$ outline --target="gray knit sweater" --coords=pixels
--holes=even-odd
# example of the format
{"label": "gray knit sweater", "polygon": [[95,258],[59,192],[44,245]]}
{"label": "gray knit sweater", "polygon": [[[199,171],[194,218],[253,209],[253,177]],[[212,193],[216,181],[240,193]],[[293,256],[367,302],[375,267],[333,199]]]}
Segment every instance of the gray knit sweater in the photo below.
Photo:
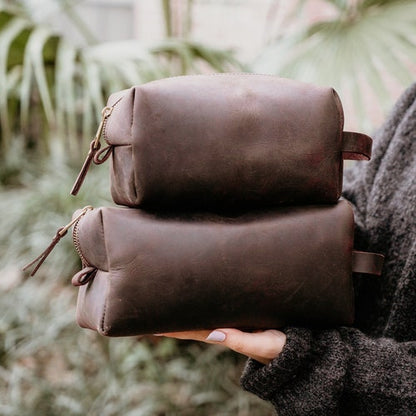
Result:
{"label": "gray knit sweater", "polygon": [[287,342],[281,354],[266,367],[251,359],[247,363],[241,381],[244,388],[273,404],[279,416],[326,415],[371,416],[416,415],[416,83],[400,98],[387,122],[376,136],[372,161],[368,163],[361,162],[346,172],[344,184],[344,197],[354,204],[356,220],[355,248],[383,253],[386,257],[382,276],[355,275],[354,282],[356,297],[356,321],[354,327],[343,327],[327,330],[313,330],[295,327],[288,327],[283,329],[287,336]]}

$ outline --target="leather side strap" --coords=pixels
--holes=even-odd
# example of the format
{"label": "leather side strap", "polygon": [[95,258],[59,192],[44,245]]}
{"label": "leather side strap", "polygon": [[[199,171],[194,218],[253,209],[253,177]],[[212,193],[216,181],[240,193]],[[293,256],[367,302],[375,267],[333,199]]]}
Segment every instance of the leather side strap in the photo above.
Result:
{"label": "leather side strap", "polygon": [[342,151],[344,160],[370,160],[371,156],[372,144],[373,140],[368,136],[364,134],[355,132],[343,132],[343,138]]}
{"label": "leather side strap", "polygon": [[357,251],[354,250],[352,253],[352,271],[359,273],[371,274],[380,276],[381,274],[384,261],[384,255],[376,253]]}

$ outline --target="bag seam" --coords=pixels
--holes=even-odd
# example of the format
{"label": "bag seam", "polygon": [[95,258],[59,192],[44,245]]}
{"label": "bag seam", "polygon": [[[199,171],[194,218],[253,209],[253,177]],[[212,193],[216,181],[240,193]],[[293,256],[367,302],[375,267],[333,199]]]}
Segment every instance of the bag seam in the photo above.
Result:
{"label": "bag seam", "polygon": [[342,154],[343,137],[344,123],[344,113],[342,103],[338,94],[334,88],[332,88],[332,92],[334,101],[336,106],[339,117],[338,130],[338,135],[340,143],[340,150],[339,155],[340,159],[338,173],[338,177],[337,196],[338,198],[342,195],[343,177],[343,171],[344,165]]}
{"label": "bag seam", "polygon": [[[102,209],[99,210],[100,215],[101,227],[101,231],[103,239],[105,250],[105,252],[107,259],[108,272],[110,276],[111,270],[110,263],[108,253],[107,244],[106,244],[104,228],[103,213]],[[100,325],[100,329],[103,334],[106,334],[105,325],[106,315],[108,303],[108,293],[109,289],[107,289],[101,320]],[[108,285],[111,285],[111,278],[110,280],[107,276]]]}

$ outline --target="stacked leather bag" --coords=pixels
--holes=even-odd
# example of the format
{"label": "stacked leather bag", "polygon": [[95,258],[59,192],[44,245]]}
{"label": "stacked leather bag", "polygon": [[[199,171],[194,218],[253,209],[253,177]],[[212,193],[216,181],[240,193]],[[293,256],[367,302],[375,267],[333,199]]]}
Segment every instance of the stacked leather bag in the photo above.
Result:
{"label": "stacked leather bag", "polygon": [[[111,157],[111,191],[114,202],[125,207],[87,209],[74,213],[73,239],[84,268],[72,278],[73,284],[79,287],[77,318],[79,325],[109,336],[121,336],[224,327],[235,327],[247,330],[277,328],[290,324],[317,327],[353,324],[354,315],[353,272],[380,274],[383,255],[353,251],[354,221],[352,208],[346,200],[340,200],[344,159],[366,160],[370,159],[372,139],[364,134],[343,131],[343,109],[335,90],[269,76],[246,74],[218,74],[211,75],[174,77],[148,83],[111,95],[103,112],[103,120],[72,193],[77,193],[93,160],[98,165]],[[108,145],[101,150],[100,135]]]}

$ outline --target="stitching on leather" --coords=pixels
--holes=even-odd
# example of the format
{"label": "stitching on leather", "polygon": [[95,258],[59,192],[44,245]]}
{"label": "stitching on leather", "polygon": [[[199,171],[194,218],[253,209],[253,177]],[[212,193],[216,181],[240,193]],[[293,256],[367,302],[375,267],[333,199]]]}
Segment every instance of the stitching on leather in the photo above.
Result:
{"label": "stitching on leather", "polygon": [[136,89],[134,86],[132,89],[132,100],[133,102],[131,115],[130,124],[130,140],[132,141],[133,134],[132,133],[134,117],[135,109],[136,102],[135,104]]}
{"label": "stitching on leather", "polygon": [[106,300],[104,304],[104,307],[102,317],[100,324],[100,328],[101,332],[105,334],[105,322],[106,314],[107,310],[108,296],[106,296]]}
{"label": "stitching on leather", "polygon": [[[109,144],[114,145],[110,143],[108,139],[106,130],[109,122],[109,119],[112,117],[110,116],[106,118],[105,117],[104,122],[102,134],[103,139]],[[124,95],[118,99],[111,107],[114,109],[117,105],[124,97]]]}
{"label": "stitching on leather", "polygon": [[132,174],[133,189],[133,193],[134,199],[133,204],[137,204],[138,203],[137,199],[138,197],[137,188],[136,169],[136,165],[134,159],[133,133],[133,126],[134,118],[136,103],[136,89],[134,86],[132,93],[132,97],[133,103],[131,117],[130,130],[131,152]]}
{"label": "stitching on leather", "polygon": [[[103,210],[101,209],[99,210],[101,225],[101,231],[104,244],[106,257],[107,259],[107,263],[108,273],[110,273],[110,262],[108,254],[107,244],[106,244],[104,228],[103,214]],[[101,328],[100,328],[103,333],[105,333],[105,322],[107,309],[108,299],[108,293],[109,289],[107,289],[107,293],[106,294],[103,312],[100,324]],[[111,279],[108,283],[111,287]]]}
{"label": "stitching on leather", "polygon": [[101,208],[100,207],[99,212],[101,225],[100,229],[100,233],[101,233],[105,250],[105,254],[107,261],[107,271],[110,271],[110,264],[109,259],[107,246],[105,238],[104,225],[103,216],[103,212]]}
{"label": "stitching on leather", "polygon": [[137,202],[137,187],[135,171],[134,166],[135,166],[134,161],[133,145],[132,147],[131,145],[131,161],[133,169],[132,169],[133,187],[134,201]]}
{"label": "stitching on leather", "polygon": [[[344,119],[344,114],[342,104],[339,96],[333,87],[332,92],[335,103],[339,116],[338,132],[338,136],[340,141],[340,149],[342,149],[343,139]],[[339,198],[342,193],[343,177],[343,165],[344,163],[342,155],[342,150],[340,152],[340,156],[339,173],[338,178],[337,195]]]}
{"label": "stitching on leather", "polygon": [[[350,221],[351,227],[349,231],[349,240],[351,256],[351,277],[352,275],[352,251],[354,250],[354,246],[355,228],[354,208],[353,204],[349,201],[348,200],[344,200],[348,203],[349,209]],[[353,323],[355,320],[355,290],[353,282],[353,281],[352,277],[349,281],[352,294],[350,301],[350,307],[353,315],[352,317]]]}
{"label": "stitching on leather", "polygon": [[133,143],[132,145],[133,137],[133,126],[134,116],[136,104],[136,90],[137,89],[133,88],[132,95],[133,104],[132,108],[130,126],[130,130],[131,152],[132,174],[133,189],[134,199],[135,202],[137,199],[136,179],[135,170],[134,158]]}

